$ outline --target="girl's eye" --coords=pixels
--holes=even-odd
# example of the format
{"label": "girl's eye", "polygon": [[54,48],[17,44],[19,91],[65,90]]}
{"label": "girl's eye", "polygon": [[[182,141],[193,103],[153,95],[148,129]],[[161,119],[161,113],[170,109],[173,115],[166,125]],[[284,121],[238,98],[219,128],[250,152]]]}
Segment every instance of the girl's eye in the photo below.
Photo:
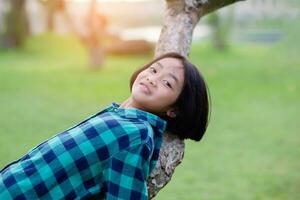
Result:
{"label": "girl's eye", "polygon": [[165,79],[164,81],[169,88],[172,88],[171,84],[167,81]]}
{"label": "girl's eye", "polygon": [[154,73],[156,73],[157,72],[155,68],[153,67],[148,68]]}

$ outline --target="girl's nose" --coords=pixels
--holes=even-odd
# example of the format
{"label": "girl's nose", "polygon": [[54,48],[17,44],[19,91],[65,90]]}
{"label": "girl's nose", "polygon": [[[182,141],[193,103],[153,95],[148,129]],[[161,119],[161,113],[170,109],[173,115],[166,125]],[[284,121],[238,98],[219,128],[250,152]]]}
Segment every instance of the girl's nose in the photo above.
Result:
{"label": "girl's nose", "polygon": [[155,81],[154,81],[148,77],[147,78],[147,82],[148,80],[150,84],[154,86],[156,85]]}

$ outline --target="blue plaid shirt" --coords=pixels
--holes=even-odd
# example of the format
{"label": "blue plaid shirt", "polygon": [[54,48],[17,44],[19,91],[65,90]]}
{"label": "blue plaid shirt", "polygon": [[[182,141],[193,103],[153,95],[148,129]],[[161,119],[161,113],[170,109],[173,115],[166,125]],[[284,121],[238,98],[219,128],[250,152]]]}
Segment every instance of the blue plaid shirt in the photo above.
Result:
{"label": "blue plaid shirt", "polygon": [[162,141],[162,135],[166,127],[166,121],[151,113],[137,109],[126,109],[120,108],[118,103],[112,103],[110,106],[63,132],[56,135],[32,149],[25,155],[18,160],[11,163],[0,171],[0,199],[6,200],[13,199],[18,200],[27,199],[31,200],[36,199],[88,199],[92,198],[105,199],[148,199],[147,186],[147,177],[157,162]]}

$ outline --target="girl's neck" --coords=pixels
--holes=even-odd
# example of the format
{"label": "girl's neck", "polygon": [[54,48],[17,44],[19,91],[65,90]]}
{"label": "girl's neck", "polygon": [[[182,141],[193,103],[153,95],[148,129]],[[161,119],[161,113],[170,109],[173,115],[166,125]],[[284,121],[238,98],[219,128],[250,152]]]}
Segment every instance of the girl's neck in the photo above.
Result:
{"label": "girl's neck", "polygon": [[123,109],[130,108],[134,108],[142,110],[149,112],[150,112],[159,116],[162,117],[166,115],[166,111],[162,112],[154,112],[148,111],[135,103],[135,101],[131,98],[133,97],[130,97],[127,99],[122,103],[121,102],[120,108],[125,108]]}
{"label": "girl's neck", "polygon": [[131,97],[130,97],[124,101],[120,106],[120,108],[139,108],[133,103],[135,102],[133,102]]}

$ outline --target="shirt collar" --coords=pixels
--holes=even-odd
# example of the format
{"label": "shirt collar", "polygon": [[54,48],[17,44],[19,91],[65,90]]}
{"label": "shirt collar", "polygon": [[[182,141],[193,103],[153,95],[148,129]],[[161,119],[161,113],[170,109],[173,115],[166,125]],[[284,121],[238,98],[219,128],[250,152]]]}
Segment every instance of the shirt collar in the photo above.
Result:
{"label": "shirt collar", "polygon": [[104,110],[111,111],[113,111],[117,113],[121,116],[123,116],[127,118],[136,118],[144,120],[149,122],[153,128],[155,128],[161,136],[163,134],[166,128],[167,124],[167,122],[158,116],[154,114],[140,109],[134,108],[120,108],[120,104],[114,102]]}

